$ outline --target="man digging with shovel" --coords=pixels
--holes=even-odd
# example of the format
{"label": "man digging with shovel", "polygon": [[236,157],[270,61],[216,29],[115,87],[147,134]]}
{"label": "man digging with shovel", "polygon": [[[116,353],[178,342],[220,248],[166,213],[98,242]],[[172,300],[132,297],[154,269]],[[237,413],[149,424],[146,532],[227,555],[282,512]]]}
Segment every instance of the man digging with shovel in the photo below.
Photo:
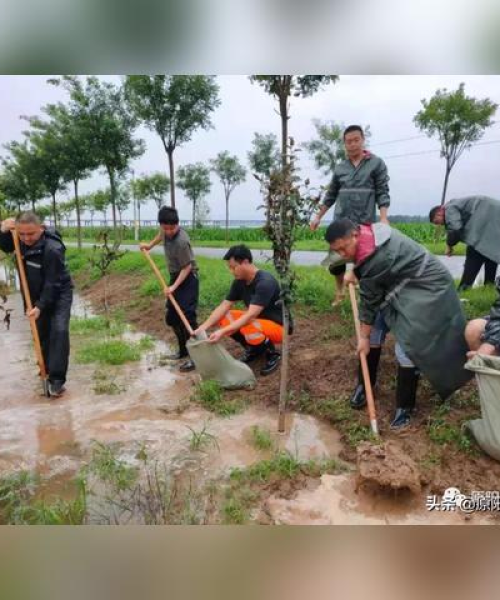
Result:
{"label": "man digging with shovel", "polygon": [[[466,358],[467,345],[464,335],[466,323],[452,277],[439,260],[419,244],[383,223],[357,226],[347,218],[332,222],[326,231],[325,238],[331,248],[349,262],[354,262],[354,271],[346,276],[346,284],[355,283],[357,278],[360,284],[360,299],[359,316],[361,324],[361,338],[356,351],[367,356],[371,384],[375,384],[382,345],[389,329],[396,338],[396,356],[399,364],[396,397],[396,410],[390,428],[398,430],[409,425],[415,404],[419,372],[423,373],[444,400],[469,380],[472,374],[463,368]],[[350,402],[352,408],[361,409],[365,404],[365,392],[361,376]]]}
{"label": "man digging with shovel", "polygon": [[163,206],[158,213],[158,221],[160,225],[160,233],[149,243],[141,243],[139,249],[149,251],[158,244],[163,243],[167,267],[170,274],[169,288],[164,291],[167,298],[165,320],[166,324],[172,328],[178,341],[179,351],[170,357],[175,360],[188,359],[180,365],[179,370],[185,372],[194,370],[195,366],[189,355],[186,344],[190,336],[185,326],[169,298],[170,294],[173,295],[187,319],[193,330],[197,328],[197,311],[199,292],[198,270],[188,234],[180,227],[177,209]]}
{"label": "man digging with shovel", "polygon": [[[209,342],[216,343],[226,336],[230,336],[244,347],[245,351],[240,360],[247,364],[265,355],[266,362],[260,373],[264,376],[274,372],[280,364],[281,356],[274,344],[280,344],[283,338],[282,311],[280,304],[280,289],[278,281],[267,271],[259,270],[253,263],[253,259],[250,249],[244,245],[238,245],[230,248],[223,258],[227,263],[235,279],[226,298],[211,314],[208,318],[194,333],[198,335],[216,325],[220,327],[209,336]],[[232,309],[233,303],[241,301],[247,306],[245,311]]]}
{"label": "man digging with shovel", "polygon": [[[44,362],[48,372],[48,391],[51,396],[59,396],[64,392],[70,351],[69,325],[73,293],[72,281],[65,264],[65,247],[58,233],[53,230],[45,228],[36,214],[32,212],[25,212],[16,219],[10,218],[3,221],[0,227],[0,249],[8,254],[15,251],[13,232],[16,228],[20,239],[20,250],[28,285],[29,294],[33,307],[27,316],[35,320],[41,344]],[[27,306],[26,298],[22,298]]]}

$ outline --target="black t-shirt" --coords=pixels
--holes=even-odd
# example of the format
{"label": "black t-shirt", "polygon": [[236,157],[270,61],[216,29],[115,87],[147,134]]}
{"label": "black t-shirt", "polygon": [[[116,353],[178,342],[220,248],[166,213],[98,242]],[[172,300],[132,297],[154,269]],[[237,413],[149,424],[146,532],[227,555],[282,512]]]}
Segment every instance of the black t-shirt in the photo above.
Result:
{"label": "black t-shirt", "polygon": [[242,301],[248,308],[251,304],[265,307],[258,318],[267,319],[279,324],[283,324],[281,305],[278,303],[280,299],[280,288],[278,282],[273,275],[266,271],[258,270],[255,277],[251,283],[247,285],[243,280],[234,280],[227,296],[226,300],[233,302]]}

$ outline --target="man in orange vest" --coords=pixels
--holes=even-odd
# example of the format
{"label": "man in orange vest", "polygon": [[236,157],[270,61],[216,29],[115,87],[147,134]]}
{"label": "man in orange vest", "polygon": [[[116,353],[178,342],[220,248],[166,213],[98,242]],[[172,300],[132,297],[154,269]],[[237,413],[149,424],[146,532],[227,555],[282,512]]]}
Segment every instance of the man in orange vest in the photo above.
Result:
{"label": "man in orange vest", "polygon": [[[244,363],[250,363],[262,356],[266,358],[265,366],[260,370],[261,375],[267,375],[278,369],[282,355],[275,349],[275,344],[281,344],[283,337],[282,314],[279,283],[273,275],[256,267],[253,263],[253,259],[250,249],[244,245],[237,245],[230,248],[223,258],[235,278],[225,299],[211,314],[208,318],[194,333],[198,334],[204,332],[214,326],[219,326],[209,337],[210,342],[215,343],[227,336],[231,337],[245,348],[245,352],[241,359]],[[232,308],[234,303],[242,301],[247,310],[236,310]]]}

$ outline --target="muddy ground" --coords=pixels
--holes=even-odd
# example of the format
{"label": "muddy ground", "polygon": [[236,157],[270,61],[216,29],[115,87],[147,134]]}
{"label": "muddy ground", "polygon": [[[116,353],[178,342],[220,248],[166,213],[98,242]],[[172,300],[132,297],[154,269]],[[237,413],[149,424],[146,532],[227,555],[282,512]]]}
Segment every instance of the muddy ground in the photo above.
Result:
{"label": "muddy ground", "polygon": [[[393,343],[389,340],[384,351],[375,392],[380,432],[385,441],[396,441],[419,467],[424,491],[428,494],[441,494],[447,487],[458,487],[464,494],[476,490],[484,491],[500,489],[500,464],[483,453],[474,442],[461,432],[462,422],[480,415],[475,383],[471,382],[455,396],[449,405],[443,404],[425,381],[421,382],[418,395],[418,410],[412,427],[399,434],[392,433],[388,426],[394,407],[396,364],[393,355]],[[346,321],[347,310],[341,314],[333,308],[330,314],[297,314],[295,331],[291,339],[290,374],[290,409],[308,413],[333,424],[341,435],[342,449],[340,455],[342,459],[354,465],[356,457],[356,447],[362,439],[368,437],[368,420],[365,412],[356,413],[345,407],[356,379],[357,363],[354,352],[355,344],[350,321]],[[163,322],[163,299],[159,297],[131,297],[130,291],[139,288],[143,278],[139,276],[112,275],[108,282],[108,301],[113,310],[122,310],[127,321],[142,331],[173,342],[170,332]],[[259,378],[255,389],[244,394],[253,405],[276,406],[279,392],[279,372],[265,378]],[[81,292],[96,308],[102,303],[103,282],[99,282]],[[229,339],[227,347],[237,355],[241,350]],[[228,396],[241,394],[241,392],[227,392]]]}

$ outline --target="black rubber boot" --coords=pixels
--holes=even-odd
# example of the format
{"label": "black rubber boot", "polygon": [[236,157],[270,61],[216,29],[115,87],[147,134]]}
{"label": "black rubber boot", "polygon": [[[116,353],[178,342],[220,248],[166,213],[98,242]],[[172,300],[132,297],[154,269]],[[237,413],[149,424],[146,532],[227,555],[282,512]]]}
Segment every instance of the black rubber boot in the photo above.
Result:
{"label": "black rubber boot", "polygon": [[60,397],[65,391],[65,382],[61,380],[49,380],[48,385],[49,392],[50,396],[55,397]]}
{"label": "black rubber boot", "polygon": [[180,373],[181,372],[189,372],[195,370],[195,363],[190,359],[188,359],[188,360],[181,364],[179,368]]}
{"label": "black rubber boot", "polygon": [[[366,397],[362,371],[360,362],[358,369],[358,383],[350,399],[350,407],[356,410],[360,410],[366,406]],[[375,386],[377,378],[378,367],[380,360],[382,348],[380,347],[372,347],[367,357],[367,361],[372,387]]]}
{"label": "black rubber boot", "polygon": [[411,415],[415,407],[417,390],[420,374],[417,368],[413,367],[408,368],[398,367],[398,373],[396,395],[396,409],[395,414],[390,426],[394,430],[400,430],[408,426],[411,421]]}
{"label": "black rubber boot", "polygon": [[262,376],[266,376],[270,374],[276,370],[279,366],[281,361],[281,353],[277,351],[274,345],[269,339],[264,342],[265,348],[266,362],[265,366],[261,369],[260,373]]}
{"label": "black rubber boot", "polygon": [[266,341],[258,345],[246,345],[245,351],[240,360],[246,364],[253,362],[262,356],[266,352],[268,348]]}

